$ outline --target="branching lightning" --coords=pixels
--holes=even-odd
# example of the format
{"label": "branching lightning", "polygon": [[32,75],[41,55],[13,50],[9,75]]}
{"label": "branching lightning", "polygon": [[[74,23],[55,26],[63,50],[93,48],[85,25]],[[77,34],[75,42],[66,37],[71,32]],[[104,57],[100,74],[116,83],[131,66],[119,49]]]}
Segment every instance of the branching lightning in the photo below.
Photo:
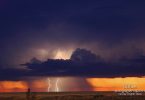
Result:
{"label": "branching lightning", "polygon": [[59,80],[61,79],[57,78],[56,83],[56,89],[55,87],[56,92],[59,92],[60,88],[59,90],[59,86],[58,83],[59,85]]}
{"label": "branching lightning", "polygon": [[58,77],[55,82],[54,80],[55,83],[53,87],[53,84],[50,83],[52,83],[51,79],[48,78],[48,92],[54,91],[59,92],[60,90],[60,79]]}
{"label": "branching lightning", "polygon": [[48,92],[50,92],[51,84],[51,80],[49,78],[48,80]]}

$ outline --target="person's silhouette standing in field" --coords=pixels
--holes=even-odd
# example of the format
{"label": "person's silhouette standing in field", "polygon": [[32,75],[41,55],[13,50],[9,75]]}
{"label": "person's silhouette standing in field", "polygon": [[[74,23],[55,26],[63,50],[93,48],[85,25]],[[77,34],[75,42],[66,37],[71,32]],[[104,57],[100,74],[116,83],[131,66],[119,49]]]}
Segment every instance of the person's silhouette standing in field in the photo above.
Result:
{"label": "person's silhouette standing in field", "polygon": [[31,92],[29,87],[26,94],[26,96],[27,100],[31,100],[30,99]]}

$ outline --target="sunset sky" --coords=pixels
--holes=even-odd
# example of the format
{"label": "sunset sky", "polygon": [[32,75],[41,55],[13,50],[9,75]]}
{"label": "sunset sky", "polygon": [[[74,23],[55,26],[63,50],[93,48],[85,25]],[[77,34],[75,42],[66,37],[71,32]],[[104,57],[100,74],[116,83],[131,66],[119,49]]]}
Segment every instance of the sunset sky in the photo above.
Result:
{"label": "sunset sky", "polygon": [[0,92],[8,92],[25,91],[29,87],[33,89],[33,91],[43,91],[47,92],[52,91],[110,91],[124,89],[124,85],[135,85],[137,90],[145,89],[145,78],[145,13],[145,1],[140,0],[0,0]]}

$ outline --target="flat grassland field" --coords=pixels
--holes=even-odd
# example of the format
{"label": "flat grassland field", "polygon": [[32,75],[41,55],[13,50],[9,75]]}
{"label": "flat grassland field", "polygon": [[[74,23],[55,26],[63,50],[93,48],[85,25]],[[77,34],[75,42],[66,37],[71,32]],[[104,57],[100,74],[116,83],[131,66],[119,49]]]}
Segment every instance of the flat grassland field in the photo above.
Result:
{"label": "flat grassland field", "polygon": [[118,95],[117,93],[113,92],[52,92],[48,93],[44,92],[33,92],[28,95],[29,94],[22,92],[24,93],[0,93],[0,100],[145,100],[145,96],[144,94],[140,95]]}

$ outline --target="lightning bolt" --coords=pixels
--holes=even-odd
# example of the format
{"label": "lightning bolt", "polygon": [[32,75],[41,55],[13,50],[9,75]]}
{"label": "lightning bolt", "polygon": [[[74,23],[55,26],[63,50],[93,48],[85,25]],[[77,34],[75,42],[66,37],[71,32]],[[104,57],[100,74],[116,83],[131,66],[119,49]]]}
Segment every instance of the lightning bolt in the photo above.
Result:
{"label": "lightning bolt", "polygon": [[56,89],[55,87],[56,92],[59,92],[60,91],[59,87],[58,83],[59,84],[60,79],[58,78],[57,77],[56,84]]}
{"label": "lightning bolt", "polygon": [[53,90],[57,92],[61,91],[60,90],[59,85],[60,87],[60,79],[58,77],[56,80],[54,86],[55,84],[55,89],[52,90],[51,88],[53,87],[51,84],[51,79],[48,78],[47,81],[48,79],[48,89],[47,87],[48,91],[48,92],[53,91]]}
{"label": "lightning bolt", "polygon": [[48,92],[50,92],[51,82],[51,81],[48,77]]}

